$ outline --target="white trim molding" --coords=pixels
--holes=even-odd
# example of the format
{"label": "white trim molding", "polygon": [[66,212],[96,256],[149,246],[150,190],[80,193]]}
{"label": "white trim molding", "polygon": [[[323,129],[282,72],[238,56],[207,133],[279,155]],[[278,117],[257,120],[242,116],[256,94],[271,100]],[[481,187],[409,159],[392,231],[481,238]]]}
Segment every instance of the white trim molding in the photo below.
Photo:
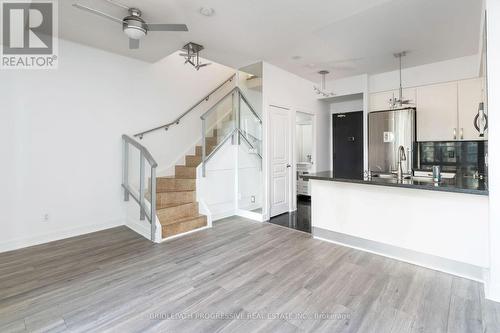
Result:
{"label": "white trim molding", "polygon": [[68,228],[47,233],[33,236],[20,238],[0,243],[0,252],[10,251],[32,246],[78,236],[124,225],[124,219],[118,219],[103,223],[74,228]]}
{"label": "white trim molding", "polygon": [[484,268],[470,264],[419,252],[371,240],[361,238],[312,226],[312,233],[314,238],[325,241],[375,254],[417,265],[458,276],[477,281],[484,282],[485,276]]}

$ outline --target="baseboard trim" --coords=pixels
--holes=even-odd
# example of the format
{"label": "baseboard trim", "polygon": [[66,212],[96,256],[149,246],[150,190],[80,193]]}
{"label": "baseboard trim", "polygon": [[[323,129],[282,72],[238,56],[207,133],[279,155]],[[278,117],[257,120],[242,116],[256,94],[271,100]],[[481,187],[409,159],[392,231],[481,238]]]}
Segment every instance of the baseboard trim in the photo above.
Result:
{"label": "baseboard trim", "polygon": [[470,264],[419,252],[387,244],[361,238],[316,227],[312,227],[312,233],[314,238],[325,241],[372,253],[394,259],[421,266],[446,273],[484,283],[484,268]]}
{"label": "baseboard trim", "polygon": [[177,239],[187,235],[195,233],[204,230],[209,229],[212,227],[207,225],[207,226],[191,230],[187,232],[175,235],[165,238],[160,241],[160,243]]}
{"label": "baseboard trim", "polygon": [[246,210],[237,209],[235,213],[238,216],[253,220],[253,221],[260,222],[264,222],[263,216],[262,214]]}
{"label": "baseboard trim", "polygon": [[64,239],[72,237],[79,236],[90,233],[125,225],[123,218],[118,220],[110,221],[106,223],[90,225],[82,227],[65,229],[38,235],[32,237],[20,238],[0,243],[0,253],[24,248]]}
{"label": "baseboard trim", "polygon": [[235,215],[235,211],[233,210],[229,210],[229,211],[212,214],[212,221],[215,221],[220,220],[225,218],[230,217]]}

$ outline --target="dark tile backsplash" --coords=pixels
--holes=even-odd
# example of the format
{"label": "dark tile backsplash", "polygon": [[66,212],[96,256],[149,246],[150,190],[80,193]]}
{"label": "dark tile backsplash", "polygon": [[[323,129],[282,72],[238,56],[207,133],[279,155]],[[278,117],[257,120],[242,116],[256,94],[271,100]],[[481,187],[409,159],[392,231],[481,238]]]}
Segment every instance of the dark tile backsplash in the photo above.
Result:
{"label": "dark tile backsplash", "polygon": [[451,142],[417,142],[415,151],[416,155],[414,160],[416,164],[414,168],[420,170],[432,170],[432,165],[441,165],[442,171],[459,172],[465,175],[473,175],[476,171],[483,176],[487,174],[485,159],[487,152],[487,141],[453,141]]}

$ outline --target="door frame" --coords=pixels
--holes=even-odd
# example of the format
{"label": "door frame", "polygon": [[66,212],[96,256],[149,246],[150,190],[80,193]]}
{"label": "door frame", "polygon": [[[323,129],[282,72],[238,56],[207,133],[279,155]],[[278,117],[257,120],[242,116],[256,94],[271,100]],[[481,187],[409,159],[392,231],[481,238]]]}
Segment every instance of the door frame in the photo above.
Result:
{"label": "door frame", "polygon": [[362,112],[363,132],[363,170],[366,170],[367,156],[367,114],[362,110],[354,110],[356,111],[340,112],[331,112],[330,115],[330,126],[329,124],[330,130],[330,170],[334,173],[334,141],[333,124],[333,120],[334,116],[340,114],[357,113]]}
{"label": "door frame", "polygon": [[271,138],[270,134],[271,128],[271,116],[272,108],[276,108],[288,111],[288,129],[289,127],[288,135],[289,139],[288,152],[288,159],[292,165],[292,167],[288,169],[291,189],[289,192],[288,207],[288,212],[293,211],[292,195],[293,191],[293,149],[295,148],[292,142],[294,133],[294,128],[292,128],[292,118],[295,124],[295,118],[291,115],[296,113],[295,112],[292,107],[276,104],[269,104],[267,107],[267,111],[266,122],[268,125],[265,132],[266,134],[266,167],[267,175],[266,180],[267,204],[266,215],[267,219],[271,218],[272,197],[271,193],[272,179],[272,169],[271,146]]}
{"label": "door frame", "polygon": [[293,123],[292,130],[293,134],[292,139],[292,155],[293,159],[292,170],[292,184],[293,188],[291,192],[292,192],[292,204],[291,211],[297,210],[297,164],[296,147],[297,143],[296,141],[297,137],[296,132],[296,121],[297,113],[307,114],[312,117],[312,159],[313,163],[310,171],[311,173],[316,172],[317,158],[317,137],[316,133],[317,127],[317,118],[315,113],[305,109],[297,108],[293,113]]}

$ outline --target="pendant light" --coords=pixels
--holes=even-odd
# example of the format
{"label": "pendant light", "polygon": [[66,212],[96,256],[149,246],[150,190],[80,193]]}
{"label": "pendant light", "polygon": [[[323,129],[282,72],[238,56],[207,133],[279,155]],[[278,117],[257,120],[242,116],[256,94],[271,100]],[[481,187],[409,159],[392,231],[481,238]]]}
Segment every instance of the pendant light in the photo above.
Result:
{"label": "pendant light", "polygon": [[327,92],[326,89],[326,74],[327,76],[330,72],[326,70],[322,70],[317,73],[321,75],[321,87],[319,88],[316,86],[313,87],[313,88],[317,95],[321,95],[323,97],[332,97],[336,95],[332,92]]}
{"label": "pendant light", "polygon": [[407,52],[408,51],[401,51],[403,52],[395,53],[394,56],[395,57],[399,59],[399,97],[393,97],[393,98],[389,100],[390,107],[394,109],[401,108],[405,105],[411,104],[411,100],[404,100],[403,98],[402,77],[402,58],[406,56]]}

